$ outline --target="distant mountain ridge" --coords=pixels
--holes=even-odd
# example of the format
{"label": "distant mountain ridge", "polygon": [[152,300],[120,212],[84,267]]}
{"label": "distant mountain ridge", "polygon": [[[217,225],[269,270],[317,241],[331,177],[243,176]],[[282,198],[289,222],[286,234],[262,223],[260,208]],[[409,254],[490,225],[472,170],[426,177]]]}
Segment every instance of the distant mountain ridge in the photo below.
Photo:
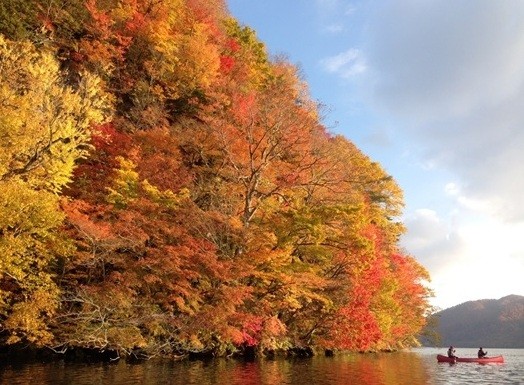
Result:
{"label": "distant mountain ridge", "polygon": [[[466,302],[441,311],[433,315],[437,320],[435,330],[440,336],[440,346],[450,346],[478,348],[479,347],[514,348],[524,348],[524,296],[510,295],[497,299],[485,299]],[[435,344],[423,340],[422,343],[426,346],[431,346]]]}

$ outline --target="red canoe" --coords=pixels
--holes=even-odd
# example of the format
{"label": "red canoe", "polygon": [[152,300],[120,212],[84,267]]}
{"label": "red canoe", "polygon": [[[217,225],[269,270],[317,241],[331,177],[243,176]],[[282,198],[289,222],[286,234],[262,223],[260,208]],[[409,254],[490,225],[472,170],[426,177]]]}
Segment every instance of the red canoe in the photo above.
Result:
{"label": "red canoe", "polygon": [[502,355],[490,357],[478,358],[472,358],[458,357],[452,358],[442,355],[438,354],[440,355],[437,355],[437,361],[440,362],[446,362],[450,363],[461,362],[466,362],[487,363],[503,363],[504,359]]}

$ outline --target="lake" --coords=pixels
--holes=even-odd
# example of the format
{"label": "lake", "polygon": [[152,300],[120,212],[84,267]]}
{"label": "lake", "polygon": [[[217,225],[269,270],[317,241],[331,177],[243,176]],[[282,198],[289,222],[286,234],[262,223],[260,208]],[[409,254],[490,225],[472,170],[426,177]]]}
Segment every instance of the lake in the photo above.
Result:
{"label": "lake", "polygon": [[[13,385],[23,384],[46,385],[90,385],[107,384],[116,385],[197,384],[201,385],[208,384],[248,385],[271,384],[307,385],[312,384],[418,385],[447,384],[457,385],[474,384],[524,384],[524,349],[500,349],[486,348],[490,355],[503,354],[506,362],[502,364],[459,363],[455,364],[437,363],[436,358],[437,353],[445,354],[447,349],[421,348],[403,352],[372,354],[351,354],[328,357],[319,356],[307,359],[263,359],[252,362],[222,359],[207,361],[192,361],[176,362],[165,360],[154,360],[137,364],[130,364],[123,362],[108,364],[87,364],[59,362],[41,363],[23,363],[3,362],[0,367],[0,384]],[[475,357],[478,350],[457,348],[457,355]]]}

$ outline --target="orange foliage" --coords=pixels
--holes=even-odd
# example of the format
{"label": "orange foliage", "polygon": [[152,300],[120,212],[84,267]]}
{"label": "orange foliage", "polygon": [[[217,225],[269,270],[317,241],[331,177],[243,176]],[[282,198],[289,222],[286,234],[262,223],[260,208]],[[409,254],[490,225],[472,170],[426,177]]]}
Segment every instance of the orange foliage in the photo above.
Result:
{"label": "orange foliage", "polygon": [[402,193],[396,182],[346,138],[331,135],[321,122],[320,114],[296,68],[284,59],[271,60],[254,31],[229,17],[223,0],[107,0],[86,0],[52,12],[41,21],[68,72],[63,81],[75,86],[78,72],[98,72],[116,107],[112,122],[94,127],[88,158],[77,159],[74,180],[64,192],[60,209],[66,218],[60,235],[68,237],[76,249],[56,263],[54,278],[62,294],[58,312],[44,329],[53,331],[53,344],[115,350],[129,354],[138,349],[150,355],[195,352],[225,354],[250,346],[260,351],[312,346],[363,351],[396,348],[410,343],[422,327],[430,293],[422,283],[430,277],[414,258],[399,253],[398,239],[404,228],[398,221],[402,206]]}

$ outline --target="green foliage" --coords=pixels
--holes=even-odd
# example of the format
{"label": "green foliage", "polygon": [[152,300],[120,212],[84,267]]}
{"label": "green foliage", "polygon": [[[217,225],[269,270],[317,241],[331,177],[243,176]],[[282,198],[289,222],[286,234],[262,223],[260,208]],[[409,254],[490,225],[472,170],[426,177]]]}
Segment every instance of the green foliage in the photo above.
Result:
{"label": "green foliage", "polygon": [[228,36],[234,39],[235,42],[239,44],[240,49],[232,51],[233,56],[245,63],[247,68],[247,84],[257,87],[264,86],[271,77],[271,66],[265,44],[258,39],[254,30],[247,26],[240,25],[236,19],[230,17],[224,20],[224,25]]}
{"label": "green foliage", "polygon": [[3,0],[0,4],[0,34],[10,39],[18,41],[27,40],[40,44],[61,44],[64,48],[69,43],[74,36],[79,36],[85,33],[85,24],[88,19],[88,15],[84,0],[71,0],[65,1],[51,0],[44,2],[37,0]]}
{"label": "green foliage", "polygon": [[16,40],[26,39],[30,38],[32,34],[34,23],[37,19],[38,9],[32,1],[8,0],[0,2],[0,34],[2,34]]}

